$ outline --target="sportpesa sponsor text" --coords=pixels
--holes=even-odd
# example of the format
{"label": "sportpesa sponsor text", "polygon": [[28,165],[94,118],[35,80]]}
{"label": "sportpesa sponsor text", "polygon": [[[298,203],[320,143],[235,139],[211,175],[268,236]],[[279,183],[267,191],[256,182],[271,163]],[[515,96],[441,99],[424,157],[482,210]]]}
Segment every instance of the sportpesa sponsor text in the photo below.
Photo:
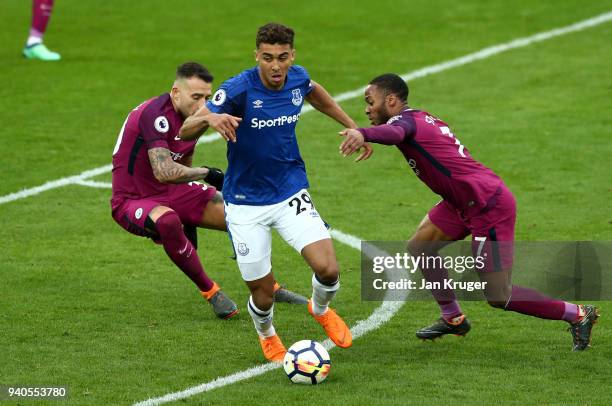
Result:
{"label": "sportpesa sponsor text", "polygon": [[251,128],[255,128],[260,129],[268,127],[272,127],[281,126],[286,124],[290,124],[294,123],[298,121],[300,116],[300,113],[293,115],[285,115],[272,119],[264,120],[256,118],[252,118],[251,123]]}

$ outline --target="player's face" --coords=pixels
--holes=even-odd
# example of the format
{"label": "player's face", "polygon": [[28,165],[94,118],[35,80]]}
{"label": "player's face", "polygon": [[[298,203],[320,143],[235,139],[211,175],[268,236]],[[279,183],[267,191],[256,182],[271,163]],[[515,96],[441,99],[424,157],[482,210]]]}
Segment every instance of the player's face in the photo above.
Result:
{"label": "player's face", "polygon": [[190,78],[177,80],[172,89],[172,96],[175,107],[181,114],[185,118],[194,114],[212,95],[212,84],[194,76]]}
{"label": "player's face", "polygon": [[261,43],[255,53],[256,59],[258,63],[261,80],[266,87],[277,90],[283,88],[287,73],[293,62],[295,57],[295,50],[288,44],[271,44]]}
{"label": "player's face", "polygon": [[385,123],[391,116],[389,113],[387,106],[387,101],[383,91],[375,85],[367,85],[365,92],[365,97],[366,107],[365,112],[372,125],[379,125]]}

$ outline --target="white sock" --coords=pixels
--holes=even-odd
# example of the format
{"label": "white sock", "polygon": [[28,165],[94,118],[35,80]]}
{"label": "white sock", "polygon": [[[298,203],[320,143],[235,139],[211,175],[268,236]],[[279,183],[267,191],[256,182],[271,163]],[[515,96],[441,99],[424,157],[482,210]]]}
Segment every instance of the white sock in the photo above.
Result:
{"label": "white sock", "polygon": [[272,324],[273,316],[273,305],[269,310],[265,311],[259,309],[255,304],[251,296],[250,295],[247,305],[248,311],[252,318],[254,323],[255,328],[260,336],[267,338],[276,335],[274,327]]}
{"label": "white sock", "polygon": [[340,283],[338,279],[333,285],[327,285],[322,283],[317,279],[315,274],[313,274],[312,281],[313,290],[312,299],[312,309],[315,314],[320,315],[324,314],[328,310],[328,306],[331,301],[340,287]]}
{"label": "white sock", "polygon": [[42,38],[37,36],[32,36],[31,34],[28,38],[26,45],[27,46],[33,46],[31,45],[42,43]]}

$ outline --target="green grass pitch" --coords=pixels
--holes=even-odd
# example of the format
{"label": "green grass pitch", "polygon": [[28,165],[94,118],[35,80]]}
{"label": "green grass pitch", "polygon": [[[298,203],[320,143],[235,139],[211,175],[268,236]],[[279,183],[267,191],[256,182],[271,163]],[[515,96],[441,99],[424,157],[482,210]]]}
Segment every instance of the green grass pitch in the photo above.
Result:
{"label": "green grass pitch", "polygon": [[[30,3],[24,0],[3,0],[0,5],[3,27],[0,33],[1,196],[108,164],[117,135],[126,114],[141,101],[169,90],[176,65],[187,60],[201,61],[211,69],[218,83],[253,64],[254,35],[258,26],[271,20],[286,23],[296,30],[297,61],[334,95],[359,88],[377,74],[392,71],[400,74],[455,58],[489,46],[567,25],[612,10],[612,1],[377,1],[243,2],[161,1],[57,1],[45,41],[64,58],[59,64],[25,61],[20,54],[29,27]],[[110,218],[109,190],[70,185],[0,205],[0,385],[70,385],[70,404],[128,404],[174,392],[258,365],[263,361],[251,321],[244,307],[248,296],[223,233],[200,231],[200,253],[207,270],[244,309],[237,320],[217,321],[192,285],[156,245],[123,232]],[[518,202],[517,240],[612,240],[611,184],[612,72],[612,22],[596,26],[412,81],[410,104],[445,119],[474,156],[499,173],[515,194]],[[474,327],[466,338],[447,337],[433,344],[416,341],[414,331],[438,316],[434,302],[407,302],[389,322],[355,341],[351,350],[331,350],[333,366],[328,380],[317,388],[291,385],[280,369],[184,400],[185,404],[448,404],[611,404],[612,302],[598,302],[603,314],[594,331],[593,350],[572,354],[570,336],[562,322],[545,321],[491,309],[483,302],[463,303]],[[339,125],[314,111],[301,117],[298,135],[314,198],[323,217],[338,230],[369,240],[406,240],[437,198],[415,178],[396,149],[377,146],[371,160],[357,165],[337,153]],[[366,318],[380,303],[360,301],[359,252],[336,242],[343,287],[334,304],[350,325]],[[272,264],[280,281],[307,295],[310,290],[310,274],[302,259],[276,237]],[[279,305],[275,310],[277,330],[287,345],[304,338],[323,339],[323,333],[304,309]],[[225,167],[225,146],[220,142],[198,146],[194,163]],[[341,104],[362,126],[367,124],[361,97]],[[109,183],[109,173],[94,178]]]}

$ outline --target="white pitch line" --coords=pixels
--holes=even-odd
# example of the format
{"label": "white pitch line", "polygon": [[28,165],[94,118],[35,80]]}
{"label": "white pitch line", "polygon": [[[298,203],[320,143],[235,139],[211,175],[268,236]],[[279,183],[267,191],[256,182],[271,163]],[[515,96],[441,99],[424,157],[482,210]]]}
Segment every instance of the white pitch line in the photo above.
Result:
{"label": "white pitch line", "polygon": [[[452,60],[404,74],[402,78],[406,81],[426,76],[464,65],[476,61],[484,59],[509,50],[527,46],[534,43],[544,41],[562,35],[578,31],[604,23],[612,19],[612,11],[568,26],[540,33],[483,49],[479,51]],[[179,400],[257,376],[281,367],[277,363],[264,364],[230,375],[178,392],[136,403],[135,406],[151,406]],[[359,322],[351,330],[354,338],[358,338],[370,331],[378,328],[393,317],[396,312],[400,309],[404,302],[384,302],[364,321]],[[357,249],[362,249],[358,238],[341,232],[337,230],[331,230],[333,237],[344,243]],[[339,102],[357,97],[363,94],[365,88],[360,88],[355,90],[335,96],[335,100]],[[313,110],[312,106],[305,106],[301,112],[306,113]],[[331,349],[334,345],[327,339],[323,345]]]}
{"label": "white pitch line", "polygon": [[[146,406],[157,405],[189,397],[221,387],[264,374],[269,371],[280,368],[281,364],[271,363],[263,364],[223,377],[218,378],[212,381],[178,392],[168,394],[158,398],[151,399],[135,404],[141,406]],[[354,340],[371,331],[376,329],[391,319],[396,312],[403,306],[404,301],[390,301],[384,303],[380,306],[365,320],[359,321],[351,330]],[[359,238],[335,229],[331,229],[330,233],[334,239],[359,251],[362,249],[361,242]],[[87,186],[98,188],[111,188],[111,183],[98,182],[83,180],[79,174],[72,183]],[[373,247],[365,246],[363,249],[364,253],[370,257],[376,256],[389,255]],[[327,339],[321,343],[328,351],[336,346],[331,340]]]}
{"label": "white pitch line", "polygon": [[45,184],[32,188],[26,189],[7,195],[0,197],[0,204],[6,203],[31,196],[36,195],[45,191],[64,186],[77,183],[84,180],[107,172],[112,169],[112,165],[106,165],[101,167],[85,171],[78,175],[63,178],[45,183]]}
{"label": "white pitch line", "polygon": [[112,183],[108,182],[102,182],[90,180],[81,180],[74,182],[74,184],[95,188],[104,188],[108,189],[112,188]]}
{"label": "white pitch line", "polygon": [[[277,363],[267,363],[258,365],[254,367],[229,375],[217,378],[209,382],[189,388],[185,390],[165,395],[161,397],[148,399],[134,404],[134,406],[151,406],[158,405],[183,399],[252,378],[282,367],[282,365]],[[366,320],[360,321],[351,329],[353,339],[357,339],[371,331],[378,328],[392,318],[397,311],[403,306],[404,302],[393,301],[395,302],[385,302],[374,311]],[[328,338],[323,344],[328,350],[335,347]]]}
{"label": "white pitch line", "polygon": [[[476,52],[454,59],[406,73],[400,76],[407,81],[424,77],[484,59],[514,49],[525,47],[535,43],[545,41],[560,36],[590,28],[608,22],[612,19],[612,11],[588,19],[566,26],[539,33],[482,49]],[[48,182],[40,186],[26,189],[0,197],[0,205],[34,195],[59,187],[68,185],[87,178],[82,175],[86,172],[79,175],[63,178]],[[364,87],[336,95],[334,99],[339,102],[361,96],[365,88]],[[199,138],[198,143],[207,143],[221,139],[218,132]],[[99,174],[110,171],[111,165],[107,165],[90,170]],[[313,110],[312,106],[308,105],[302,109],[302,115]]]}
{"label": "white pitch line", "polygon": [[[269,362],[271,363],[261,364],[233,374],[217,378],[209,382],[198,385],[178,392],[172,393],[156,398],[151,398],[134,404],[134,406],[154,406],[183,399],[229,385],[258,376],[273,370],[281,368],[281,364]],[[366,320],[362,320],[356,323],[351,329],[353,339],[357,339],[371,331],[377,329],[392,318],[397,311],[404,305],[407,294],[405,291],[404,296],[400,296],[397,301],[385,301],[377,308],[373,312]],[[361,239],[356,237],[342,232],[333,228],[330,232],[333,238],[357,250],[362,250]],[[377,255],[389,255],[375,247],[369,246],[363,246],[364,253],[370,257]],[[336,346],[328,339],[321,343],[328,351]],[[396,278],[406,277],[406,273],[404,269],[402,274],[397,270]]]}
{"label": "white pitch line", "polygon": [[[426,76],[488,58],[494,55],[540,42],[559,36],[593,27],[612,20],[612,12],[608,12],[592,18],[567,26],[525,37],[483,49],[465,56],[410,72],[400,76],[406,81]],[[279,367],[274,364],[264,364],[259,366],[189,389],[185,391],[167,395],[161,398],[153,399],[138,403],[138,405],[155,405],[184,398],[202,392],[234,383],[266,372]],[[5,203],[38,194],[44,191],[70,184],[79,183],[110,170],[110,164],[77,175],[48,182],[43,185],[0,197],[0,204]],[[404,302],[385,302],[373,312],[368,319],[357,324],[352,330],[353,334],[356,338],[378,327],[392,317]],[[339,102],[360,96],[366,88],[361,88],[334,96],[335,100]],[[222,138],[216,133],[201,138],[198,143],[212,142]],[[312,106],[305,106],[301,113],[305,114],[313,110]],[[338,239],[341,233],[333,236]],[[357,237],[347,236],[351,239]]]}

